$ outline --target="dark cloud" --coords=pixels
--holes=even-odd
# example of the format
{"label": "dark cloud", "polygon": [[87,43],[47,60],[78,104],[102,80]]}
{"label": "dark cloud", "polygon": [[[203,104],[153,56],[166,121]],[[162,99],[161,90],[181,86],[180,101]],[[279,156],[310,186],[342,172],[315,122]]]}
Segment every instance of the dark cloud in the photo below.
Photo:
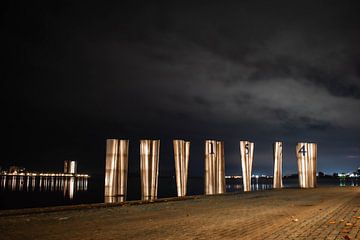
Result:
{"label": "dark cloud", "polygon": [[[279,1],[266,3],[258,1],[231,2],[222,4],[217,2],[138,2],[130,3],[107,4],[97,2],[75,3],[29,3],[25,5],[8,4],[3,16],[2,44],[6,61],[2,97],[6,106],[2,109],[6,122],[6,137],[9,141],[2,156],[6,165],[16,161],[30,167],[55,167],[53,161],[60,162],[67,157],[83,160],[84,169],[103,173],[104,139],[109,137],[130,138],[132,145],[132,170],[136,171],[137,145],[139,138],[162,138],[163,156],[161,171],[167,173],[172,171],[171,139],[180,137],[192,140],[192,162],[190,167],[192,175],[202,175],[203,140],[207,138],[225,139],[227,173],[240,173],[238,141],[244,139],[256,140],[255,171],[271,173],[271,145],[274,140],[284,140],[286,148],[285,170],[290,173],[296,171],[293,149],[296,142],[306,140],[319,142],[319,168],[324,171],[351,170],[359,164],[353,157],[351,163],[346,156],[358,156],[353,147],[359,144],[360,100],[359,48],[360,36],[358,29],[360,21],[356,2],[321,1],[314,3]],[[19,138],[28,143],[15,157]]]}

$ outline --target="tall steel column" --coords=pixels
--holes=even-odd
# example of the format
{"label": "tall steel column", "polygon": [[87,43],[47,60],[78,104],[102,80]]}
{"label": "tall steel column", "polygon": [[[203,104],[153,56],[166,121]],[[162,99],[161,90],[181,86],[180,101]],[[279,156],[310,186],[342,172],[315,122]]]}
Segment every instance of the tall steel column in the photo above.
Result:
{"label": "tall steel column", "polygon": [[105,197],[113,197],[117,196],[117,186],[116,188],[117,180],[118,158],[118,140],[116,139],[107,139],[106,142],[106,156],[105,177]]}
{"label": "tall steel column", "polygon": [[254,143],[249,141],[240,141],[240,149],[242,168],[242,175],[243,181],[244,191],[251,191],[251,183],[252,167],[253,159],[254,147]]}
{"label": "tall steel column", "polygon": [[209,140],[205,140],[205,180],[204,191],[206,195],[215,194],[220,194],[225,192],[225,171],[224,148],[224,143],[221,141]]}
{"label": "tall steel column", "polygon": [[216,169],[215,173],[216,173],[215,177],[216,185],[216,193],[219,194],[225,193],[226,189],[225,182],[225,167],[224,148],[224,142],[220,141],[217,141],[216,146],[217,161],[216,165]]}
{"label": "tall steel column", "polygon": [[299,184],[301,188],[312,188],[316,187],[317,183],[316,178],[316,173],[317,151],[317,144],[313,143],[309,143],[301,142],[296,145],[296,153],[298,165]]}
{"label": "tall steel column", "polygon": [[69,160],[65,160],[64,163],[64,172],[65,174],[69,173]]}
{"label": "tall steel column", "polygon": [[140,140],[140,164],[141,184],[141,188],[142,200],[153,200],[157,198],[158,174],[159,160],[160,140]]}
{"label": "tall steel column", "polygon": [[70,161],[70,165],[69,172],[71,174],[76,174],[77,172],[77,162],[75,161]]}
{"label": "tall steel column", "polygon": [[64,163],[64,173],[69,174],[76,174],[77,172],[77,162],[72,160],[65,160]]}
{"label": "tall steel column", "polygon": [[129,141],[127,140],[118,140],[118,158],[117,179],[117,196],[121,198],[118,199],[126,199],[127,193],[127,187],[128,167],[128,157]]}
{"label": "tall steel column", "polygon": [[273,145],[274,170],[273,177],[273,188],[281,188],[283,187],[282,176],[282,170],[283,152],[283,143],[281,142],[275,142]]}
{"label": "tall steel column", "polygon": [[177,193],[178,197],[185,196],[186,194],[187,186],[188,170],[188,166],[190,150],[190,143],[189,141],[179,140],[173,140],[174,155],[175,165],[176,177]]}
{"label": "tall steel column", "polygon": [[106,156],[105,179],[105,203],[123,201],[126,199],[127,191],[127,183],[128,161],[128,152],[129,140],[107,139],[106,144]]}

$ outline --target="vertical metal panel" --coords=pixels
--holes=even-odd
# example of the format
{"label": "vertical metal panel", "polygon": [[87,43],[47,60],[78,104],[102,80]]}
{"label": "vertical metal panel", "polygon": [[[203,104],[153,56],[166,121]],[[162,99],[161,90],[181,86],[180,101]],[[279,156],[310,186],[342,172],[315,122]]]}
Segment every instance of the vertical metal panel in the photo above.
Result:
{"label": "vertical metal panel", "polygon": [[281,142],[275,142],[273,145],[273,159],[274,164],[273,183],[273,188],[281,188],[283,187],[282,176],[282,170],[283,152],[283,143]]}
{"label": "vertical metal panel", "polygon": [[116,173],[117,181],[117,192],[118,200],[124,200],[126,199],[127,191],[127,187],[128,167],[128,156],[129,144],[129,140],[128,140],[120,139],[122,140],[118,140],[118,144],[117,169],[117,175]]}
{"label": "vertical metal panel", "polygon": [[70,160],[69,163],[69,173],[74,174],[78,173],[77,172],[77,165],[76,161],[74,161]]}
{"label": "vertical metal panel", "polygon": [[69,165],[68,167],[69,162],[70,161],[66,160],[64,162],[64,173],[67,174],[69,170]]}
{"label": "vertical metal panel", "polygon": [[151,140],[141,140],[140,143],[140,168],[141,184],[141,188],[142,198],[143,200],[145,196],[149,196],[150,195],[149,188],[148,175],[149,177],[149,164],[150,146]]}
{"label": "vertical metal panel", "polygon": [[307,178],[307,168],[308,170],[307,161],[308,163],[307,156],[307,143],[301,142],[296,145],[296,153],[298,166],[298,170],[299,184],[301,188],[306,188],[308,187]]}
{"label": "vertical metal panel", "polygon": [[316,187],[317,183],[316,177],[317,153],[317,144],[313,143],[312,143],[301,142],[296,145],[296,153],[298,165],[299,184],[301,188],[312,188]]}
{"label": "vertical metal panel", "polygon": [[174,156],[175,164],[176,180],[177,190],[177,194],[180,198],[180,196],[185,196],[186,194],[187,183],[188,169],[189,154],[190,148],[190,142],[189,142],[182,140],[173,140]]}
{"label": "vertical metal panel", "polygon": [[77,172],[77,162],[73,160],[65,160],[64,163],[64,173],[69,174],[76,174]]}
{"label": "vertical metal panel", "polygon": [[158,174],[159,156],[160,144],[160,140],[140,140],[140,166],[141,184],[141,188],[142,200],[153,200],[157,198]]}
{"label": "vertical metal panel", "polygon": [[309,166],[311,170],[309,174],[309,177],[310,187],[315,188],[317,185],[317,180],[316,176],[317,168],[317,144],[313,143],[308,143],[309,159]]}
{"label": "vertical metal panel", "polygon": [[245,141],[240,141],[240,149],[242,168],[242,175],[243,181],[244,191],[251,191],[251,184],[252,166],[253,160],[254,144],[253,142]]}
{"label": "vertical metal panel", "polygon": [[211,194],[215,194],[215,178],[214,173],[215,171],[214,167],[216,159],[216,141],[212,140],[206,140],[205,143],[205,161],[204,178],[205,182],[204,187],[204,193],[207,195]]}
{"label": "vertical metal panel", "polygon": [[181,164],[182,158],[181,160],[182,152],[182,140],[173,140],[174,159],[175,163],[176,182],[177,190],[177,194],[178,196],[182,196],[182,187],[181,182],[182,184],[181,173]]}
{"label": "vertical metal panel", "polygon": [[205,180],[204,191],[206,195],[225,193],[225,169],[224,150],[224,146],[223,142],[219,141],[211,140],[206,140],[205,143],[205,177],[204,175]]}
{"label": "vertical metal panel", "polygon": [[188,174],[188,169],[190,154],[190,141],[185,141],[185,150],[184,171],[183,178],[184,176],[183,183],[183,195],[185,196],[187,194],[187,190]]}
{"label": "vertical metal panel", "polygon": [[127,183],[128,161],[128,152],[129,140],[107,139],[106,144],[106,155],[105,178],[105,203],[112,202],[114,198],[122,201],[126,199],[127,191]]}
{"label": "vertical metal panel", "polygon": [[151,181],[152,185],[151,186],[152,192],[151,197],[152,199],[156,199],[157,198],[158,180],[159,159],[160,141],[161,140],[153,140],[152,143],[152,154],[151,152],[152,160],[152,170]]}
{"label": "vertical metal panel", "polygon": [[217,149],[216,154],[217,154],[216,171],[216,193],[219,194],[225,193],[225,168],[224,149],[224,142],[220,141],[217,141],[216,145]]}
{"label": "vertical metal panel", "polygon": [[118,160],[118,140],[116,139],[107,139],[106,142],[106,156],[105,177],[105,197],[112,197],[117,195],[117,186],[116,188],[117,182]]}

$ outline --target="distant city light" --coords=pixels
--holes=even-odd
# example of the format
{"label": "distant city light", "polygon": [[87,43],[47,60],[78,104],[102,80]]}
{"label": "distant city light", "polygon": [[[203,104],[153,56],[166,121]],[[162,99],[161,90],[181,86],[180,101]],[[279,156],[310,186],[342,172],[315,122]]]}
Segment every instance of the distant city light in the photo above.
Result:
{"label": "distant city light", "polygon": [[87,174],[77,174],[53,173],[39,173],[29,172],[23,173],[25,172],[20,173],[14,172],[15,173],[2,172],[0,175],[9,176],[30,176],[34,177],[38,176],[43,177],[79,177],[88,178],[91,176]]}

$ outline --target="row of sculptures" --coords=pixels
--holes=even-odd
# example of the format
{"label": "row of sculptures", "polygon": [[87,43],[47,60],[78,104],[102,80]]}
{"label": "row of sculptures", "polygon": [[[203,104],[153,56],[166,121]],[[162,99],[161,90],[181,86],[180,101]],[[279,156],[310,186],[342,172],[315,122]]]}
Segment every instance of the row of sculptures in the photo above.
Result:
{"label": "row of sculptures", "polygon": [[[117,139],[107,139],[106,144],[105,194],[105,202],[120,202],[125,201],[127,193],[128,158],[129,140]],[[157,198],[159,160],[160,140],[140,140],[140,168],[141,190],[142,200],[153,200]],[[207,195],[225,193],[225,172],[224,141],[205,140],[205,150],[204,193]],[[316,172],[317,150],[317,144],[301,142],[296,145],[296,153],[298,166],[299,184],[301,188],[312,188],[316,187]],[[190,142],[183,140],[173,140],[173,146],[175,166],[177,193],[178,197],[186,196],[190,150]],[[249,141],[240,141],[240,152],[242,169],[243,191],[251,191],[251,185],[252,165],[254,157],[254,143]],[[273,188],[283,188],[282,177],[283,146],[282,142],[274,142],[273,147],[274,175],[273,176]]]}

